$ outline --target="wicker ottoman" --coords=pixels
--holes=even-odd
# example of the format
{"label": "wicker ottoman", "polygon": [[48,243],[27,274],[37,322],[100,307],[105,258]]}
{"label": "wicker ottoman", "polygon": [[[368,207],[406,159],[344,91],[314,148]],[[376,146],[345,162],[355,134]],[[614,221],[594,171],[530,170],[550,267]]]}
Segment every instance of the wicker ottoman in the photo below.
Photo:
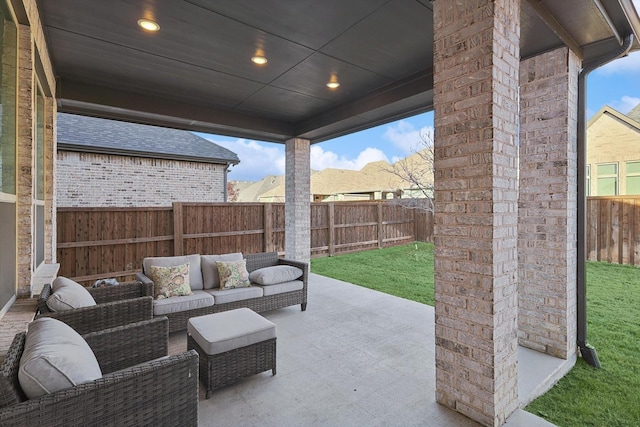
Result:
{"label": "wicker ottoman", "polygon": [[206,390],[206,399],[210,397],[212,391],[246,377],[271,369],[274,376],[276,372],[276,325],[248,308],[242,308],[188,319],[187,332],[187,349],[195,349],[199,355],[199,365],[200,379],[204,382]]}

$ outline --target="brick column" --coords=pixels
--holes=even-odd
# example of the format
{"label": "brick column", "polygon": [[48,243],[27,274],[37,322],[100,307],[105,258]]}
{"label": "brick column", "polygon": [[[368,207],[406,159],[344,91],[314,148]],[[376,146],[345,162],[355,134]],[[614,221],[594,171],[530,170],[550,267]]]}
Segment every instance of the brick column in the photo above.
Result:
{"label": "brick column", "polygon": [[517,378],[517,166],[520,0],[464,1],[435,0],[434,5],[434,30],[435,180],[435,229],[436,397],[437,401],[487,426],[499,426],[518,407]]}
{"label": "brick column", "polygon": [[519,267],[519,338],[522,345],[566,360],[576,353],[576,338],[577,188],[577,99],[580,62],[576,55],[567,48],[561,48],[521,62],[520,74],[521,86],[520,99],[521,117],[520,140],[520,181],[518,241]]}
{"label": "brick column", "polygon": [[285,250],[287,258],[308,262],[310,258],[310,142],[305,139],[294,138],[286,142],[286,149],[285,210]]}
{"label": "brick column", "polygon": [[16,186],[17,202],[16,208],[18,221],[17,230],[18,295],[30,294],[32,254],[33,237],[32,232],[33,217],[32,212],[33,182],[33,93],[34,83],[33,70],[34,60],[30,27],[26,25],[18,25],[18,32],[19,47],[18,54],[18,114],[17,169],[18,173]]}

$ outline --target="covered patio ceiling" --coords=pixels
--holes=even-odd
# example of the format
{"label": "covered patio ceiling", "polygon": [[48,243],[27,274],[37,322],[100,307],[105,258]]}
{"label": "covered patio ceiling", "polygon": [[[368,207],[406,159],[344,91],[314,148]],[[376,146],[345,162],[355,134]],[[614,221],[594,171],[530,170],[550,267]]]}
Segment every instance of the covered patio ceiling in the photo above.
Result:
{"label": "covered patio ceiling", "polygon": [[[433,109],[433,17],[431,0],[260,0],[150,0],[133,2],[126,0],[36,0],[57,79],[58,111],[82,114],[281,143],[297,136],[315,143]],[[566,44],[586,60],[618,49],[623,38],[640,26],[631,0],[521,0],[521,57],[530,57]],[[161,27],[157,33],[143,32],[136,23],[141,18],[154,19]],[[249,60],[260,49],[269,61],[260,67]],[[331,91],[326,84],[334,74],[342,86]]]}

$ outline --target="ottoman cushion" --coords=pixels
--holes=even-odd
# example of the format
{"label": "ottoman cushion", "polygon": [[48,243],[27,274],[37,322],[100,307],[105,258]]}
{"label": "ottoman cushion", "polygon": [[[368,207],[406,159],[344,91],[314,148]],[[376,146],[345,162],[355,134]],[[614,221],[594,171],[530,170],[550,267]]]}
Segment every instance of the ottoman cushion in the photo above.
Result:
{"label": "ottoman cushion", "polygon": [[203,350],[210,355],[218,354],[271,339],[276,338],[276,325],[248,308],[242,308],[188,319],[187,331]]}

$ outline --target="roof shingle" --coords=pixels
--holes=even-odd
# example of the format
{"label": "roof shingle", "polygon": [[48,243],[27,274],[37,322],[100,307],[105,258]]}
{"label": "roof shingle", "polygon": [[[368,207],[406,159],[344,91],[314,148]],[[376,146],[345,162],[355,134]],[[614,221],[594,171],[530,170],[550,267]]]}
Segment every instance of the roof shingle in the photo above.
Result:
{"label": "roof shingle", "polygon": [[78,115],[62,113],[57,114],[58,148],[66,150],[158,158],[174,160],[184,160],[208,163],[228,163],[235,164],[240,163],[237,154],[227,149],[187,131]]}

